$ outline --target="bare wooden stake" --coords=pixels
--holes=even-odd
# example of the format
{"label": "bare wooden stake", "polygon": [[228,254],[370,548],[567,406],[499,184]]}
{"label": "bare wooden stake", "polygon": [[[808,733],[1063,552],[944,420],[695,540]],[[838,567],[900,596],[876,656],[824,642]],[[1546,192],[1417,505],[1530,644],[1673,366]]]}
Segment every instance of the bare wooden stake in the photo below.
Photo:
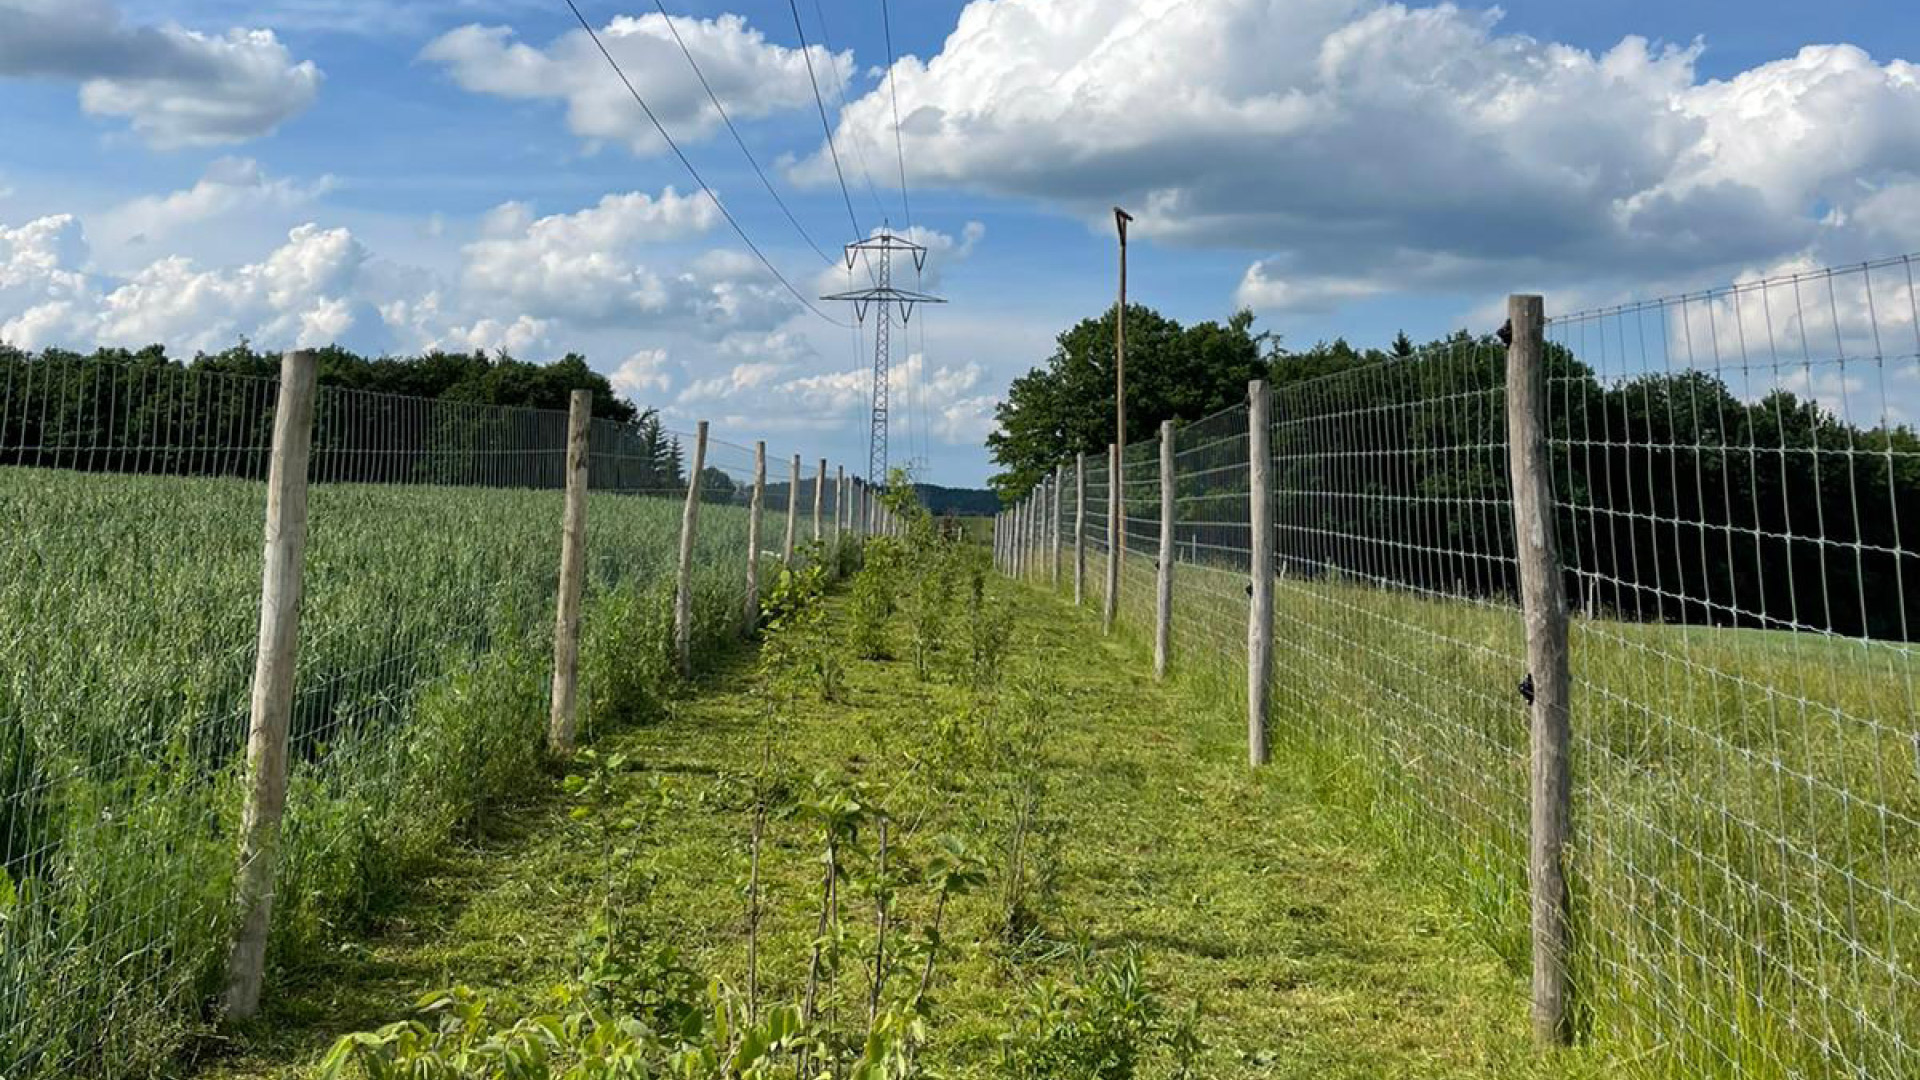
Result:
{"label": "bare wooden stake", "polygon": [[574,748],[577,718],[578,666],[585,565],[588,470],[588,440],[593,396],[590,390],[575,390],[570,398],[559,586],[557,602],[554,661],[547,742],[551,752],[560,757],[570,756]]}
{"label": "bare wooden stake", "polygon": [[1086,506],[1086,453],[1078,452],[1075,459],[1075,501],[1073,535],[1073,594],[1075,606],[1084,604],[1084,588],[1086,572],[1085,516]]}
{"label": "bare wooden stake", "polygon": [[1267,719],[1273,633],[1275,544],[1270,439],[1270,394],[1266,382],[1256,379],[1249,384],[1249,454],[1250,592],[1248,635],[1248,746],[1250,763],[1257,766],[1269,762]]}
{"label": "bare wooden stake", "polygon": [[692,566],[700,503],[701,481],[708,438],[708,422],[703,420],[697,423],[695,446],[684,509],[678,556],[674,614],[674,629],[677,667],[684,678],[692,675]]}
{"label": "bare wooden stake", "polygon": [[801,456],[795,453],[791,460],[787,510],[784,535],[782,559],[784,563],[790,566],[793,562],[796,540],[796,528],[799,510],[799,492],[801,477]]}
{"label": "bare wooden stake", "polygon": [[1530,788],[1531,818],[1530,862],[1532,962],[1532,1021],[1536,1041],[1547,1046],[1570,1040],[1567,964],[1571,946],[1570,904],[1565,861],[1571,828],[1569,620],[1554,515],[1543,349],[1543,302],[1540,296],[1516,295],[1509,298],[1510,340],[1506,370],[1508,433],[1516,547],[1526,639],[1528,675],[1532,682]]}
{"label": "bare wooden stake", "polygon": [[1123,490],[1122,463],[1122,446],[1114,442],[1109,448],[1108,519],[1107,553],[1105,583],[1106,591],[1103,603],[1103,632],[1111,633],[1116,619],[1121,569],[1124,547],[1124,529],[1122,519]]}
{"label": "bare wooden stake", "polygon": [[760,616],[760,577],[761,537],[764,508],[766,469],[766,447],[763,439],[755,443],[753,484],[750,499],[749,513],[747,575],[745,607],[746,626],[750,632],[758,628]]}
{"label": "bare wooden stake", "polygon": [[1006,508],[1006,577],[1015,578],[1020,577],[1020,502]]}
{"label": "bare wooden stake", "polygon": [[252,685],[247,752],[247,786],[242,818],[236,897],[241,919],[229,955],[224,1007],[227,1020],[245,1020],[257,1014],[263,983],[282,820],[288,784],[288,741],[296,675],[308,499],[307,489],[316,392],[317,356],[308,350],[283,354],[267,487],[262,585],[256,661]]}
{"label": "bare wooden stake", "polygon": [[1156,624],[1154,644],[1154,667],[1156,679],[1164,679],[1169,664],[1173,578],[1175,556],[1173,532],[1175,505],[1174,476],[1174,426],[1170,420],[1161,423],[1159,454],[1160,522],[1156,582]]}
{"label": "bare wooden stake", "polygon": [[847,489],[845,466],[836,466],[835,483],[835,502],[834,507],[832,541],[836,557],[833,565],[838,566],[837,553],[843,537],[843,521]]}
{"label": "bare wooden stake", "polygon": [[824,489],[827,478],[828,461],[823,458],[818,460],[818,465],[813,495],[812,512],[812,540],[817,543],[824,541],[823,523]]}
{"label": "bare wooden stake", "polygon": [[1060,586],[1063,572],[1062,555],[1061,501],[1065,490],[1065,467],[1063,463],[1056,465],[1053,480],[1054,503],[1050,520],[1050,542],[1051,546],[1050,565],[1050,582],[1056,591]]}
{"label": "bare wooden stake", "polygon": [[1036,535],[1036,542],[1039,549],[1036,563],[1044,582],[1051,583],[1055,569],[1053,556],[1052,539],[1053,524],[1058,512],[1058,494],[1049,475],[1041,481],[1041,512]]}

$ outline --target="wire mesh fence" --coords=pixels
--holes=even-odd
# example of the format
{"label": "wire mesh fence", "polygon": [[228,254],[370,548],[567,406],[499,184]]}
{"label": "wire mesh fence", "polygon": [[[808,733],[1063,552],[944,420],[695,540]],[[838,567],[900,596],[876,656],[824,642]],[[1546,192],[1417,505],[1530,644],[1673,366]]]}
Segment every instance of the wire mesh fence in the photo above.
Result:
{"label": "wire mesh fence", "polygon": [[[1571,657],[1575,1027],[1627,1072],[1666,1076],[1920,1076],[1920,717],[1915,698],[1920,559],[1910,539],[1920,504],[1920,310],[1911,258],[1740,283],[1730,288],[1549,319],[1544,336],[1545,425]],[[1251,566],[1248,410],[1236,406],[1175,431],[1173,666],[1246,673],[1249,574],[1271,572],[1277,593],[1268,724],[1279,753],[1316,760],[1410,852],[1443,871],[1490,946],[1520,971],[1529,965],[1529,715],[1532,687],[1518,567],[1504,341],[1460,335],[1427,350],[1319,374],[1277,369],[1271,421],[1274,566]],[[1136,443],[1121,486],[1127,547],[1149,565],[1158,544],[1157,463]],[[1099,566],[1106,550],[1106,466],[1089,460],[1086,542]],[[1155,619],[1150,578],[1127,570],[1120,616],[1138,627]],[[1105,576],[1090,569],[1087,602],[1096,603]]]}
{"label": "wire mesh fence", "polygon": [[1196,657],[1244,677],[1247,622],[1246,607],[1250,549],[1248,439],[1248,410],[1241,404],[1175,429],[1175,512],[1172,548],[1175,561],[1174,603],[1170,614],[1172,655],[1186,658],[1190,669]]}
{"label": "wire mesh fence", "polygon": [[[261,517],[279,387],[276,380],[184,367],[9,356],[0,362],[0,852],[0,1076],[124,1075],[151,1069],[219,989],[234,930],[238,829],[262,579]],[[568,418],[563,412],[418,399],[321,386],[315,398],[297,676],[287,743],[289,786],[275,872],[271,953],[284,962],[301,956],[390,897],[420,858],[539,775],[552,664]],[[690,440],[651,423],[598,420],[588,430],[586,616],[578,666],[588,727],[645,712],[668,684],[671,595]],[[708,451],[694,561],[695,649],[704,656],[743,630],[751,455],[718,443]],[[763,535],[779,536],[786,507],[770,497]],[[823,515],[838,506],[832,486],[821,490]]]}
{"label": "wire mesh fence", "polygon": [[1697,1071],[1881,1077],[1920,1074],[1920,728],[1912,618],[1920,611],[1920,555],[1900,531],[1920,508],[1920,443],[1909,426],[1920,403],[1920,344],[1912,259],[1754,281],[1721,290],[1557,318],[1549,324],[1549,402],[1568,590],[1578,610],[1572,645],[1580,800],[1595,1017],[1610,1038]]}

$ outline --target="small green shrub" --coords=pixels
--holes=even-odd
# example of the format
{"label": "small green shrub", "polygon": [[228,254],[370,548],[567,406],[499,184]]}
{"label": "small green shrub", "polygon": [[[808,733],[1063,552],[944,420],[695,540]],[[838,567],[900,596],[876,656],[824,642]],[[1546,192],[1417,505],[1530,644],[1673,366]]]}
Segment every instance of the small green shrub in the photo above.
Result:
{"label": "small green shrub", "polygon": [[1163,1045],[1176,1056],[1176,1075],[1185,1075],[1186,1065],[1201,1049],[1192,1019],[1168,1021],[1164,1007],[1145,981],[1137,953],[1130,949],[1113,958],[1097,958],[1089,948],[1081,950],[1072,982],[1043,980],[1032,987],[1001,1039],[1000,1075],[1010,1080],[1133,1080],[1143,1059]]}
{"label": "small green shrub", "polygon": [[906,557],[906,548],[893,537],[875,537],[868,541],[863,565],[853,578],[848,606],[849,644],[859,658],[871,660],[885,660],[894,658],[887,626],[897,609],[898,579]]}

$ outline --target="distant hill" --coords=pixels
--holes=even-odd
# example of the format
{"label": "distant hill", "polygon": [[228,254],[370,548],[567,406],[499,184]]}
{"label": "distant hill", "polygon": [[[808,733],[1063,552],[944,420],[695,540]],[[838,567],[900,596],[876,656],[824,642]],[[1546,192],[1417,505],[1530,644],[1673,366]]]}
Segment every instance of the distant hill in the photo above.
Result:
{"label": "distant hill", "polygon": [[[915,484],[918,497],[931,513],[937,516],[950,513],[958,515],[991,515],[1003,508],[999,498],[993,491],[985,488],[955,488],[923,483]],[[774,481],[770,479],[766,486],[767,505],[783,510],[786,503],[788,484],[784,481]],[[800,505],[810,508],[813,495],[813,477],[804,477],[800,485]],[[832,495],[832,486],[828,487],[828,495]]]}
{"label": "distant hill", "polygon": [[997,494],[986,488],[953,488],[923,483],[915,484],[918,498],[935,516],[951,513],[958,515],[993,515],[1003,507]]}

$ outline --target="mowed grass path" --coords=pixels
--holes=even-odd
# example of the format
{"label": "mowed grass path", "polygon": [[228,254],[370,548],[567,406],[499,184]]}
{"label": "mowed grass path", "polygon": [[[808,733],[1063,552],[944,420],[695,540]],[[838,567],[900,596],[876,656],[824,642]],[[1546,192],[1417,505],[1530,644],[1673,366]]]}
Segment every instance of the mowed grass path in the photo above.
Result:
{"label": "mowed grass path", "polygon": [[[1076,939],[1104,951],[1136,947],[1148,979],[1171,1012],[1198,1000],[1206,1057],[1192,1072],[1199,1077],[1518,1077],[1560,1075],[1567,1063],[1539,1059],[1528,1046],[1522,982],[1471,938],[1465,921],[1378,856],[1356,823],[1311,798],[1314,779],[1282,761],[1257,773],[1246,766],[1242,722],[1182,682],[1158,685],[1137,642],[1101,637],[1097,615],[1036,591],[1006,585],[1017,607],[1006,682],[1042,686],[1055,698],[1054,735],[1044,745],[1052,886],[1039,904],[1041,941],[1009,946],[996,931],[989,896],[970,896],[948,932],[961,955],[943,963],[930,1064],[950,1076],[992,1076],[1004,1020],[1036,979],[1065,972]],[[775,721],[755,688],[751,658],[743,656],[677,703],[666,721],[603,739],[602,752],[623,751],[635,764],[620,783],[645,786],[658,774],[673,794],[654,838],[655,883],[632,916],[694,963],[740,984],[748,811],[738,792],[768,746],[791,776],[848,769],[870,782],[907,785],[927,757],[914,742],[970,696],[950,684],[916,682],[906,661],[850,661],[843,704],[806,703]],[[492,991],[507,1010],[531,1010],[573,970],[574,941],[594,910],[602,873],[584,825],[569,820],[565,800],[550,795],[508,812],[490,838],[453,851],[381,934],[281,992],[267,1017],[200,1070],[214,1077],[302,1077],[337,1034],[398,1019],[421,991],[459,983]],[[764,860],[771,910],[764,942],[769,986],[791,986],[802,963],[818,860],[799,825],[775,825]],[[901,819],[910,851],[913,819],[939,817],[941,798],[928,796]],[[1169,1063],[1153,1059],[1141,1075],[1165,1075]]]}

